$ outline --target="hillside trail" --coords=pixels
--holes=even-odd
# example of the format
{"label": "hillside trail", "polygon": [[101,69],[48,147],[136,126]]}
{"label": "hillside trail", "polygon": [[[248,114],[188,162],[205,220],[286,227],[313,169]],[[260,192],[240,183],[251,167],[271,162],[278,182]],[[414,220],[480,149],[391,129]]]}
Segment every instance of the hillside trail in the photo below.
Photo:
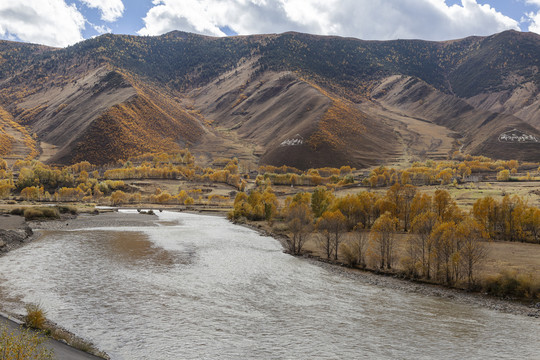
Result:
{"label": "hillside trail", "polygon": [[23,160],[31,157],[33,152],[32,145],[35,147],[35,142],[28,133],[25,128],[15,122],[11,114],[1,107],[0,108],[0,127],[6,135],[10,136],[13,140],[11,151],[9,154],[3,156],[3,158],[8,164],[8,166],[12,166],[17,160]]}

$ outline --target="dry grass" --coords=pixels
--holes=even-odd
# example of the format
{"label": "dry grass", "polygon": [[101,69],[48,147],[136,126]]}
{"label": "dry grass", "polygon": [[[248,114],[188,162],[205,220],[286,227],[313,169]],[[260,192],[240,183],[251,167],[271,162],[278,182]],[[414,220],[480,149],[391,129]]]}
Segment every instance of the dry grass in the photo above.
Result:
{"label": "dry grass", "polygon": [[43,330],[46,322],[46,312],[40,304],[27,304],[26,309],[27,313],[25,317],[25,325],[30,328]]}
{"label": "dry grass", "polygon": [[506,270],[516,271],[523,274],[531,274],[538,279],[540,279],[540,246],[536,244],[509,242],[491,242],[487,244],[489,250],[487,259],[481,269],[482,276],[491,276],[496,275]]}
{"label": "dry grass", "polygon": [[53,207],[46,207],[42,208],[28,208],[24,210],[23,214],[26,220],[49,219],[57,219],[60,217],[58,208]]}

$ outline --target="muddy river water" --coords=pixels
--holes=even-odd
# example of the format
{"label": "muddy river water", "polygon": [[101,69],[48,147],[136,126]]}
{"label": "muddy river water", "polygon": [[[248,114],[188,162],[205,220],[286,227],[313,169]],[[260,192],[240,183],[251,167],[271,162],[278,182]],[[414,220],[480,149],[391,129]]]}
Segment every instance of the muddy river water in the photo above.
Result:
{"label": "muddy river water", "polygon": [[62,326],[91,341],[115,359],[475,359],[540,359],[540,322],[536,319],[502,313],[449,300],[368,285],[284,253],[279,242],[243,227],[233,225],[221,217],[169,212],[159,213],[154,227],[106,227],[43,231],[37,240],[0,258],[0,294],[4,309],[17,313],[24,313],[23,303],[40,303],[47,311],[48,317]]}

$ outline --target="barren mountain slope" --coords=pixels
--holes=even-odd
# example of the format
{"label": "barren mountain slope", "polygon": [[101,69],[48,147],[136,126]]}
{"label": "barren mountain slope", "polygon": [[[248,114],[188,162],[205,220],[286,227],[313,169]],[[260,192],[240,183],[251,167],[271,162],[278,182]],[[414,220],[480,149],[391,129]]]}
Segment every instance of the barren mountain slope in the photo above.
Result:
{"label": "barren mountain slope", "polygon": [[204,117],[210,121],[215,131],[231,133],[239,140],[252,144],[256,151],[260,151],[261,163],[276,165],[284,164],[301,168],[349,165],[359,167],[378,164],[385,160],[396,156],[397,143],[392,128],[383,122],[373,127],[377,121],[368,117],[359,110],[356,105],[330,94],[319,87],[303,80],[291,72],[260,72],[254,77],[253,63],[244,63],[207,85],[191,92],[192,105],[201,112]]}
{"label": "barren mountain slope", "polygon": [[[444,42],[414,40],[372,41],[294,33],[216,38],[180,32],[172,32],[161,36],[147,37],[108,34],[62,49],[0,41],[0,105],[50,150],[45,158],[52,162],[69,163],[86,159],[98,163],[114,161],[149,151],[174,151],[188,145],[198,157],[209,161],[218,156],[236,156],[251,163],[285,164],[303,168],[348,165],[359,167],[418,158],[444,158],[455,149],[500,158],[514,158],[537,161],[540,157],[539,114],[538,98],[540,82],[540,36],[509,31],[487,37],[476,37]],[[13,145],[9,134],[0,132],[3,151]]]}
{"label": "barren mountain slope", "polygon": [[[11,87],[3,89],[5,106],[16,122],[27,127],[28,131],[35,134],[40,141],[55,149],[55,153],[49,155],[47,161],[53,163],[71,163],[86,160],[96,163],[106,163],[153,151],[174,151],[196,141],[204,132],[199,120],[186,112],[181,105],[179,100],[149,84],[141,82],[106,65],[94,67],[85,64],[81,66],[73,66],[52,72],[44,80],[24,83],[14,77],[5,81]],[[30,77],[33,69],[26,69],[20,77]]]}
{"label": "barren mountain slope", "polygon": [[380,81],[377,87],[373,89],[372,95],[375,100],[387,109],[448,128],[455,131],[463,145],[462,150],[476,155],[480,154],[496,158],[507,159],[515,159],[531,161],[539,161],[540,144],[536,142],[509,142],[500,140],[500,136],[509,131],[516,130],[524,134],[528,134],[540,139],[540,131],[522,120],[514,116],[496,113],[474,108],[466,102],[455,97],[444,94],[420,80],[405,76],[393,76]]}
{"label": "barren mountain slope", "polygon": [[512,115],[521,119],[540,130],[540,93],[538,87],[532,82],[521,83],[519,87],[494,93],[483,93],[467,99],[467,102],[476,108],[486,110],[492,112],[502,113]]}

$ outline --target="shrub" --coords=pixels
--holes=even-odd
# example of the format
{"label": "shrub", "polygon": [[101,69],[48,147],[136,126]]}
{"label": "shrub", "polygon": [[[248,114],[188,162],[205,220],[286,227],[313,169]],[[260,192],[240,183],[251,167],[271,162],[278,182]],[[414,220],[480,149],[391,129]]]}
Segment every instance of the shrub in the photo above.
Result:
{"label": "shrub", "polygon": [[353,250],[353,249],[346,244],[341,244],[340,247],[341,253],[345,261],[349,267],[352,267],[356,265],[357,261],[356,253]]}
{"label": "shrub", "polygon": [[23,216],[24,214],[24,210],[26,209],[22,208],[15,208],[11,210],[10,214],[12,215]]}
{"label": "shrub", "polygon": [[78,212],[77,208],[72,206],[60,205],[56,207],[61,214],[66,214],[68,213],[74,215],[76,215]]}
{"label": "shrub", "polygon": [[26,307],[27,314],[25,317],[25,325],[31,328],[38,329],[43,329],[45,324],[46,318],[46,313],[42,306],[38,304],[27,304]]}
{"label": "shrub", "polygon": [[58,209],[54,207],[49,207],[45,208],[28,208],[24,209],[24,216],[26,220],[45,219],[56,219],[60,218]]}
{"label": "shrub", "polygon": [[485,280],[482,288],[489,294],[502,297],[507,297],[523,299],[531,299],[533,300],[540,299],[540,280],[535,278],[529,274],[520,274],[515,271],[510,271],[506,270],[495,276],[490,277]]}
{"label": "shrub", "polygon": [[50,360],[54,359],[52,351],[43,345],[47,338],[41,336],[37,333],[30,330],[21,328],[13,332],[9,332],[6,326],[2,325],[0,328],[0,348],[2,352],[2,359],[17,359],[40,360]]}

